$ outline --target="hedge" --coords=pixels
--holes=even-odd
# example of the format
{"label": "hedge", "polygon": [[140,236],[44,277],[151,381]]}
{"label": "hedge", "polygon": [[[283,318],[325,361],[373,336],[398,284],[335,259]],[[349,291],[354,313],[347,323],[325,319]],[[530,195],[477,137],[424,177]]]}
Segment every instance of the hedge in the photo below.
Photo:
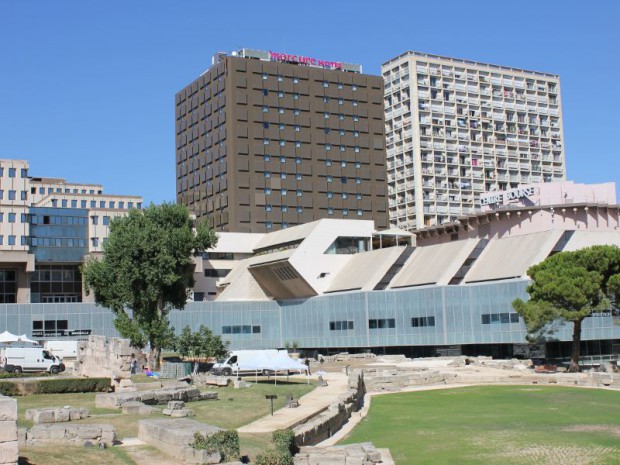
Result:
{"label": "hedge", "polygon": [[6,396],[15,396],[20,395],[20,392],[18,384],[13,382],[0,382],[0,394]]}
{"label": "hedge", "polygon": [[51,374],[46,372],[38,373],[12,373],[8,372],[0,371],[0,379],[7,379],[28,378],[41,377],[50,376]]}
{"label": "hedge", "polygon": [[0,381],[0,393],[5,395],[14,396],[36,394],[78,393],[89,392],[105,392],[109,390],[111,385],[111,378],[55,378],[29,381],[31,380],[17,381]]}
{"label": "hedge", "polygon": [[256,457],[256,465],[293,465],[293,455],[299,451],[295,443],[295,437],[294,432],[290,429],[283,429],[281,430],[277,430],[272,433],[272,440],[273,446],[268,449],[264,452]]}
{"label": "hedge", "polygon": [[60,378],[53,379],[39,380],[36,384],[35,394],[68,393],[97,392],[109,391],[111,385],[111,378],[68,378],[64,379]]}
{"label": "hedge", "polygon": [[222,430],[210,435],[203,436],[198,432],[195,433],[192,448],[199,450],[205,450],[209,453],[220,452],[222,462],[226,462],[239,460],[240,453],[240,449],[238,432],[235,430]]}

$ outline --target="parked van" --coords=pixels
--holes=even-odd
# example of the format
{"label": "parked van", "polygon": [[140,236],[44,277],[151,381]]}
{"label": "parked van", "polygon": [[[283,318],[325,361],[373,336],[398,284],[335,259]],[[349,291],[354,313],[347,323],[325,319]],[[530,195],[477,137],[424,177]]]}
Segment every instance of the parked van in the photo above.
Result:
{"label": "parked van", "polygon": [[77,358],[77,351],[78,341],[65,341],[52,340],[44,342],[44,348],[51,352],[54,355],[59,357],[64,360],[65,359],[73,359]]}
{"label": "parked van", "polygon": [[53,355],[48,351],[40,347],[5,347],[0,350],[0,362],[6,371],[15,373],[30,372],[39,372],[44,371],[56,374],[65,370],[65,366],[62,362],[60,358]]}
{"label": "parked van", "polygon": [[211,370],[211,374],[224,376],[239,375],[272,374],[276,372],[293,371],[302,371],[308,369],[304,365],[290,358],[286,350],[266,349],[268,350],[239,350],[230,352],[226,358],[217,361],[213,366]]}

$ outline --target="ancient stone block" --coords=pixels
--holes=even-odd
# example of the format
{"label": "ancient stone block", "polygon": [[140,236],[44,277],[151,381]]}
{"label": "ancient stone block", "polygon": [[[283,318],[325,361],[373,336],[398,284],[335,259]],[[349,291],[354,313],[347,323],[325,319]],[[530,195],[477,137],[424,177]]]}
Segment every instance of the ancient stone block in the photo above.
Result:
{"label": "ancient stone block", "polygon": [[167,405],[167,408],[171,410],[179,410],[184,408],[185,402],[181,401],[169,401]]}
{"label": "ancient stone block", "polygon": [[16,400],[9,397],[4,396],[0,395],[0,421],[13,420],[17,421],[17,404]]}
{"label": "ancient stone block", "polygon": [[18,449],[18,444],[17,440],[0,443],[0,464],[17,464],[19,454]]}

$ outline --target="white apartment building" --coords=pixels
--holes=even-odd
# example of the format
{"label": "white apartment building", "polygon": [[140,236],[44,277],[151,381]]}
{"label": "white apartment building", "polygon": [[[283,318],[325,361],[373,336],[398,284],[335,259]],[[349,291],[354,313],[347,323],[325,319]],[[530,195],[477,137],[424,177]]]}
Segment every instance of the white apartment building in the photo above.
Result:
{"label": "white apartment building", "polygon": [[385,83],[385,105],[389,215],[391,226],[410,230],[431,227],[454,221],[460,216],[475,213],[480,192],[511,189],[523,184],[566,180],[566,173],[559,76],[551,74],[408,51],[382,64],[382,73]]}

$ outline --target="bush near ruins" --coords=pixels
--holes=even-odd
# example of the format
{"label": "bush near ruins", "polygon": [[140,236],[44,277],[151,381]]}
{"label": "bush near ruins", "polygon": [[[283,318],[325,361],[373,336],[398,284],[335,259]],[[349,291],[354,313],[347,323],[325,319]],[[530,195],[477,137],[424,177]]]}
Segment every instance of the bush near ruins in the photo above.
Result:
{"label": "bush near ruins", "polygon": [[69,378],[65,379],[59,378],[53,379],[41,379],[18,382],[12,381],[0,381],[0,394],[12,396],[39,394],[53,394],[74,393],[97,392],[107,392],[111,387],[111,378]]}
{"label": "bush near ruins", "polygon": [[257,456],[256,461],[256,465],[293,465],[293,455],[297,453],[298,449],[295,443],[295,439],[294,432],[290,429],[285,429],[281,430],[277,430],[272,433],[272,442],[273,446],[268,449],[263,453]]}
{"label": "bush near ruins", "polygon": [[209,454],[219,452],[221,456],[222,462],[228,462],[238,460],[240,455],[239,437],[236,430],[223,430],[210,435],[206,435],[204,436],[197,432],[195,433],[192,447],[197,450],[206,450]]}

